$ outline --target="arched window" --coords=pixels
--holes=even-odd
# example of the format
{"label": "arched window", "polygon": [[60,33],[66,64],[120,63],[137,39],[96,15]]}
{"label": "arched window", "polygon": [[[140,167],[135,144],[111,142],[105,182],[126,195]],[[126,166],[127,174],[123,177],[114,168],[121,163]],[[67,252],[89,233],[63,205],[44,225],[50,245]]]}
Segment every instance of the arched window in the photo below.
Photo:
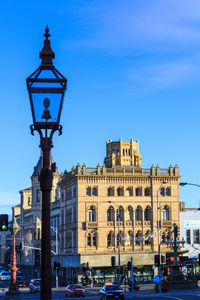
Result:
{"label": "arched window", "polygon": [[140,231],[139,230],[136,234],[136,240],[135,238],[136,245],[142,245],[142,232]]}
{"label": "arched window", "polygon": [[107,192],[108,196],[114,196],[114,187],[109,187]]}
{"label": "arched window", "polygon": [[145,196],[150,196],[151,194],[151,190],[148,186],[146,189],[145,187]]}
{"label": "arched window", "polygon": [[128,208],[128,216],[130,221],[133,221],[133,209],[130,205]]}
{"label": "arched window", "polygon": [[130,187],[126,189],[126,196],[133,196],[133,188]]}
{"label": "arched window", "polygon": [[129,237],[129,243],[130,245],[134,245],[134,236],[133,231],[129,231],[128,233]]}
{"label": "arched window", "polygon": [[122,187],[119,187],[117,190],[117,196],[123,196],[124,195],[124,191]]}
{"label": "arched window", "polygon": [[170,220],[170,215],[169,208],[166,204],[163,209],[163,221],[166,221]]}
{"label": "arched window", "polygon": [[96,220],[96,211],[94,206],[92,206],[89,208],[88,215],[88,221],[91,222],[95,222]]}
{"label": "arched window", "polygon": [[109,232],[109,233],[107,237],[107,247],[110,247],[115,245],[115,239],[114,232],[113,231]]}
{"label": "arched window", "polygon": [[162,187],[160,190],[160,195],[163,196],[165,195],[165,189]]}
{"label": "arched window", "polygon": [[114,221],[115,219],[115,212],[113,207],[111,205],[107,211],[107,221]]}
{"label": "arched window", "polygon": [[166,189],[166,196],[171,196],[171,190],[168,186]]}
{"label": "arched window", "polygon": [[87,237],[87,246],[91,247],[91,234],[89,233]]}
{"label": "arched window", "polygon": [[152,242],[151,232],[148,230],[145,234],[145,245],[150,245]]}
{"label": "arched window", "polygon": [[91,196],[91,187],[87,187],[86,190],[86,194],[87,196]]}
{"label": "arched window", "polygon": [[124,210],[122,206],[120,206],[119,209],[118,213],[118,217],[119,221],[124,221]]}
{"label": "arched window", "polygon": [[98,191],[97,187],[93,187],[92,190],[92,194],[93,196],[97,196],[98,195]]}
{"label": "arched window", "polygon": [[92,243],[95,248],[97,245],[97,233],[94,231],[92,235]]}
{"label": "arched window", "polygon": [[142,196],[142,188],[141,187],[137,187],[136,190],[136,196]]}
{"label": "arched window", "polygon": [[150,221],[151,219],[151,208],[148,206],[147,206],[144,212],[144,220],[146,221]]}
{"label": "arched window", "polygon": [[142,221],[142,210],[141,206],[138,206],[135,212],[135,221]]}

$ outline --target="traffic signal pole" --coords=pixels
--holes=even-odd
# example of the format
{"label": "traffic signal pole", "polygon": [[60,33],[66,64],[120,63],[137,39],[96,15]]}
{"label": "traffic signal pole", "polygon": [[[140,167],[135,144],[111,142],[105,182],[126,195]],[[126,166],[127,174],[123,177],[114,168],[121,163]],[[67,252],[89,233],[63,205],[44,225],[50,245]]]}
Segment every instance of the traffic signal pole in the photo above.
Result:
{"label": "traffic signal pole", "polygon": [[177,226],[175,222],[174,225],[174,266],[178,265],[177,264],[177,249],[178,251],[177,242]]}
{"label": "traffic signal pole", "polygon": [[133,278],[134,280],[133,275],[133,258],[131,256],[131,266],[132,280],[132,298],[133,296]]}

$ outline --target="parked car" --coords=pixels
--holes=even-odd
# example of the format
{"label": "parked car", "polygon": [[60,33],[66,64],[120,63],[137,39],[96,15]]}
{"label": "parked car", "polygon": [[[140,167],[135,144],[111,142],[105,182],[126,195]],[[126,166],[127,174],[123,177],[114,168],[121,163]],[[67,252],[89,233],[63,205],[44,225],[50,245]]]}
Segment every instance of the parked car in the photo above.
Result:
{"label": "parked car", "polygon": [[70,284],[66,287],[65,292],[65,297],[77,296],[81,296],[83,297],[85,296],[85,292],[84,288],[80,285],[76,284]]}
{"label": "parked car", "polygon": [[16,277],[17,283],[19,287],[26,287],[26,285],[22,276],[18,276],[18,274]]}
{"label": "parked car", "polygon": [[11,280],[11,274],[9,272],[5,271],[3,271],[0,275],[0,280],[4,281],[8,281]]}
{"label": "parked car", "polygon": [[30,290],[30,293],[33,293],[40,292],[40,279],[31,279],[29,286]]}
{"label": "parked car", "polygon": [[104,285],[102,289],[101,289],[99,293],[100,299],[101,300],[115,299],[119,299],[123,300],[125,299],[125,295],[123,290],[116,285]]}

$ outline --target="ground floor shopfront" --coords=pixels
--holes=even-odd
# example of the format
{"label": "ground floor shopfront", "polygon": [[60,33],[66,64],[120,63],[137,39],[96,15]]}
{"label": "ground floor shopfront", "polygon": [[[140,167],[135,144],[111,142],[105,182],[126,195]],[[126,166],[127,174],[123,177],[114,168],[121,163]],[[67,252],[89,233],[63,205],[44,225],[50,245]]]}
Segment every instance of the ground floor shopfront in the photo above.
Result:
{"label": "ground floor shopfront", "polygon": [[[102,284],[109,281],[114,281],[117,279],[118,267],[118,255],[115,253],[109,253],[95,254],[79,254],[60,256],[60,266],[61,264],[60,275],[59,273],[61,279],[67,282],[71,282],[88,283],[92,281],[98,284]],[[157,254],[152,252],[148,253],[141,253],[131,252],[129,253],[121,253],[120,258],[120,265],[121,267],[120,271],[122,284],[126,277],[127,278],[130,277],[130,271],[127,270],[127,265],[128,261],[133,260],[133,272],[140,282],[152,282],[154,275],[154,255]],[[116,264],[115,268],[111,266],[111,257],[115,255]]]}

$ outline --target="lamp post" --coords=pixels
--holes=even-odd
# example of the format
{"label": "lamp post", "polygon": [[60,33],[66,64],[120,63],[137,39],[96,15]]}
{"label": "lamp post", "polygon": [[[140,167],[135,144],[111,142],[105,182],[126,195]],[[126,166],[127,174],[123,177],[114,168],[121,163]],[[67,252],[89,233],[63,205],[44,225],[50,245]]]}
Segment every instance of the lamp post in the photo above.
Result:
{"label": "lamp post", "polygon": [[63,75],[55,68],[52,61],[55,57],[55,55],[51,48],[49,37],[50,37],[48,26],[47,25],[44,36],[45,38],[42,51],[40,53],[40,57],[42,60],[41,64],[26,80],[30,101],[33,120],[33,125],[30,126],[32,135],[34,135],[34,131],[38,131],[40,138],[40,145],[43,155],[43,166],[39,177],[40,183],[40,187],[42,194],[42,239],[41,246],[42,250],[41,257],[41,287],[40,300],[52,300],[51,291],[51,249],[50,226],[50,201],[53,177],[53,173],[56,168],[55,164],[50,164],[51,148],[53,147],[52,140],[54,132],[58,130],[60,136],[62,133],[62,127],[60,124],[60,119],[64,95],[66,88],[67,81]]}
{"label": "lamp post", "polygon": [[191,185],[195,186],[200,187],[200,185],[191,183],[184,182],[180,182],[179,184],[180,186]]}
{"label": "lamp post", "polygon": [[11,267],[12,275],[11,280],[9,288],[9,291],[14,292],[14,291],[18,291],[18,285],[16,279],[16,273],[18,269],[16,265],[16,254],[15,243],[16,239],[15,236],[16,234],[20,229],[19,225],[17,223],[15,218],[14,218],[12,226],[10,229],[11,232],[13,236],[13,248],[12,265],[12,269]]}
{"label": "lamp post", "polygon": [[116,219],[118,222],[118,236],[117,234],[118,238],[118,285],[120,289],[121,283],[121,277],[120,266],[121,268],[120,263],[120,219],[119,210],[119,206],[118,206],[114,203],[112,201],[108,201],[108,203],[111,203],[117,207],[116,215]]}
{"label": "lamp post", "polygon": [[159,215],[160,217],[159,208],[160,210],[159,203],[159,193],[162,186],[162,185],[167,183],[168,182],[163,180],[162,183],[159,188],[157,192],[157,226],[158,242],[158,248],[159,264],[158,270],[159,282],[159,293],[163,292],[162,291],[161,286],[161,275],[160,258],[160,219]]}

